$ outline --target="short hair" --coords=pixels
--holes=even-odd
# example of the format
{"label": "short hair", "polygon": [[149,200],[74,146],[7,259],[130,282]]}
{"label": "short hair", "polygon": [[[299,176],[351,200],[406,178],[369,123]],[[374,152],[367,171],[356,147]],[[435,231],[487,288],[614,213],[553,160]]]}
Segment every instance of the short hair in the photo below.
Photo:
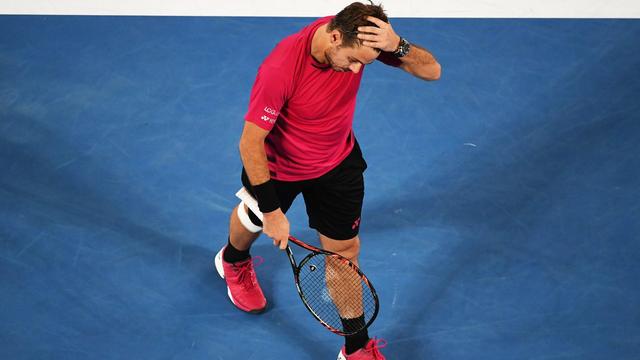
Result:
{"label": "short hair", "polygon": [[381,4],[376,5],[370,0],[370,4],[366,4],[359,2],[355,2],[347,6],[334,17],[328,26],[328,31],[339,30],[342,34],[342,44],[347,47],[360,46],[363,41],[357,37],[358,27],[363,26],[378,26],[370,22],[365,17],[370,16],[375,17],[385,22],[388,22],[388,18],[384,11]]}

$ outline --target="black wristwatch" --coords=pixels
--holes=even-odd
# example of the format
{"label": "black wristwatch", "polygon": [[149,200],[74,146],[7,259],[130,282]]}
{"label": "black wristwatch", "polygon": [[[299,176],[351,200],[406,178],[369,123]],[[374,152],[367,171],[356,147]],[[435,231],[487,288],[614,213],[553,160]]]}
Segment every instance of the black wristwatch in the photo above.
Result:
{"label": "black wristwatch", "polygon": [[399,45],[397,49],[392,53],[395,57],[399,58],[403,57],[408,54],[409,50],[410,50],[411,44],[405,39],[401,37]]}

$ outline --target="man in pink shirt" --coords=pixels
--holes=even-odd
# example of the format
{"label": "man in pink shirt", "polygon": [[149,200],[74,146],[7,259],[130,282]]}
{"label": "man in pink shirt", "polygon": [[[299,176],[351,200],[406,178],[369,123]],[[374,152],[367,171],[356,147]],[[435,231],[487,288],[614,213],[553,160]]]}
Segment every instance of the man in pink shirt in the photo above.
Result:
{"label": "man in pink shirt", "polygon": [[[381,6],[356,2],[348,6],[336,15],[318,19],[300,31],[283,39],[272,51],[260,66],[252,91],[239,147],[243,165],[242,184],[257,200],[264,217],[263,223],[242,203],[231,214],[228,244],[216,255],[216,268],[227,284],[230,300],[241,310],[254,313],[263,312],[267,303],[256,277],[249,252],[251,245],[263,231],[281,250],[287,246],[290,226],[285,214],[298,194],[302,193],[309,218],[309,226],[317,230],[323,248],[346,257],[357,265],[360,246],[358,234],[364,190],[363,174],[366,166],[352,128],[357,93],[365,67],[376,60],[401,69],[423,80],[437,80],[440,76],[441,66],[426,49],[410,43],[395,33]],[[377,340],[370,338],[364,330],[354,335],[345,337],[345,344],[337,359],[357,360],[366,359],[383,359]],[[359,319],[344,319],[351,322]]]}

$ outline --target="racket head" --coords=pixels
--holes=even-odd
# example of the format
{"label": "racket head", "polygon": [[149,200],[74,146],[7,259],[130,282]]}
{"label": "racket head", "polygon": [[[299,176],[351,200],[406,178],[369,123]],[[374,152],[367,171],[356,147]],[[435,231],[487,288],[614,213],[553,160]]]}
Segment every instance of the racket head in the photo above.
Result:
{"label": "racket head", "polygon": [[298,292],[305,306],[310,312],[321,324],[334,333],[342,336],[353,335],[369,327],[377,316],[379,309],[379,303],[377,294],[373,285],[357,266],[347,259],[337,254],[323,251],[309,254],[301,261],[296,270],[296,284]]}

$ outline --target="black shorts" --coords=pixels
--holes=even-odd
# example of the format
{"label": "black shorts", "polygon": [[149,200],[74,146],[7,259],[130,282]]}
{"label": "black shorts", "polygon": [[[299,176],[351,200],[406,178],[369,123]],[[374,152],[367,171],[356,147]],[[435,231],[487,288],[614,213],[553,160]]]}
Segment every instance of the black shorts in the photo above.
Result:
{"label": "black shorts", "polygon": [[[273,180],[282,210],[285,214],[298,194],[302,193],[309,219],[309,226],[323,235],[336,240],[348,240],[358,235],[360,224],[360,218],[364,195],[364,183],[363,174],[367,166],[357,142],[355,142],[353,150],[339,165],[327,173],[315,179],[299,181],[285,181]],[[253,191],[244,168],[242,172],[242,185],[255,197]]]}

